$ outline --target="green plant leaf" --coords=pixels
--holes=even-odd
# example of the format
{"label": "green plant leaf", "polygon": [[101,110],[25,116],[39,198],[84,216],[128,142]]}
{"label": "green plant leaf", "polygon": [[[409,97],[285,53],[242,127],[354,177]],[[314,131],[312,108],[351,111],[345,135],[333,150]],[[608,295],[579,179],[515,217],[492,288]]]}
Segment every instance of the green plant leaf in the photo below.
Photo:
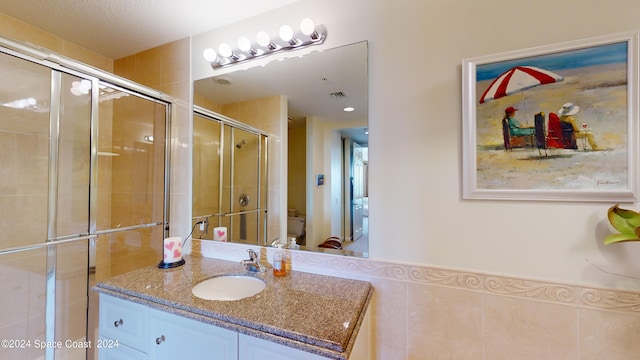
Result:
{"label": "green plant leaf", "polygon": [[640,214],[634,211],[619,208],[618,203],[608,210],[608,217],[609,221],[613,227],[622,233],[631,234],[635,234],[634,229],[640,225]]}
{"label": "green plant leaf", "polygon": [[636,227],[640,225],[640,213],[630,210],[621,208],[617,205],[616,204],[613,211],[623,218],[627,220],[632,226]]}
{"label": "green plant leaf", "polygon": [[613,234],[606,237],[603,244],[608,245],[614,243],[628,241],[640,241],[640,237],[639,239],[635,234],[629,234],[624,233],[620,234]]}

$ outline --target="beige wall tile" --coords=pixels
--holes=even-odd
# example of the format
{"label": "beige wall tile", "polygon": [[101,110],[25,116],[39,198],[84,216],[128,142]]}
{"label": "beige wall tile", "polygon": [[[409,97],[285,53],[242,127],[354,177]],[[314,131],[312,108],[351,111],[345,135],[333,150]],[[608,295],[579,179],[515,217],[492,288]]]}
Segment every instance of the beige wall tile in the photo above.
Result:
{"label": "beige wall tile", "polygon": [[90,51],[73,43],[64,40],[63,45],[63,55],[76,60],[108,72],[113,72],[113,60],[103,56]]}
{"label": "beige wall tile", "polygon": [[577,309],[569,306],[491,295],[485,295],[484,313],[485,317],[485,358],[494,360],[503,359],[535,360],[544,359],[560,359],[567,360],[579,358],[579,354],[577,341],[578,331]]}
{"label": "beige wall tile", "polygon": [[[178,81],[164,84],[158,89],[164,93],[187,102],[189,98],[190,94],[190,83],[188,78]],[[178,124],[184,124],[185,122],[180,121]],[[188,106],[189,110],[192,107]],[[185,132],[180,132],[183,134]]]}
{"label": "beige wall tile", "polygon": [[0,33],[4,36],[19,41],[32,44],[49,49],[59,54],[63,54],[63,39],[29,25],[23,22],[0,13]]}
{"label": "beige wall tile", "polygon": [[612,360],[631,360],[640,358],[640,314],[635,314],[623,313],[612,311],[602,311],[590,309],[581,309],[579,311],[580,329],[580,350],[581,360],[599,360],[603,359]]}
{"label": "beige wall tile", "polygon": [[454,359],[458,360],[467,359],[482,359],[483,330],[482,294],[477,292],[446,288],[420,284],[409,283],[407,300],[408,304],[408,359]]}
{"label": "beige wall tile", "polygon": [[113,72],[113,60],[101,55],[94,53],[49,33],[36,28],[32,26],[3,14],[0,14],[0,35],[22,42],[36,45],[50,50],[54,52],[106,71]]}
{"label": "beige wall tile", "polygon": [[208,99],[207,99],[200,95],[196,94],[194,94],[194,105],[200,106],[204,108],[218,113],[222,113],[224,111],[223,110],[222,106]]}
{"label": "beige wall tile", "polygon": [[136,58],[134,55],[126,57],[114,61],[114,73],[122,77],[135,81],[136,73]]}
{"label": "beige wall tile", "polygon": [[[611,353],[611,359],[635,359],[639,353],[640,335],[640,294],[582,287],[517,278],[428,266],[405,264],[315,253],[307,251],[293,251],[293,270],[369,281],[375,290],[367,312],[371,315],[371,359],[411,359],[546,360],[609,359],[607,354]],[[242,257],[248,247],[233,243],[208,242],[208,256],[229,260]]]}
{"label": "beige wall tile", "polygon": [[[184,38],[161,46],[160,49],[162,56],[162,84],[169,84],[183,82],[188,83],[187,90],[190,86],[190,42],[189,38]],[[182,97],[182,99],[186,99],[189,97]]]}
{"label": "beige wall tile", "polygon": [[407,359],[407,341],[408,337],[407,330],[407,284],[403,282],[383,279],[375,279],[372,281],[375,291],[369,309],[371,311],[374,337],[373,347],[372,351],[376,359]]}

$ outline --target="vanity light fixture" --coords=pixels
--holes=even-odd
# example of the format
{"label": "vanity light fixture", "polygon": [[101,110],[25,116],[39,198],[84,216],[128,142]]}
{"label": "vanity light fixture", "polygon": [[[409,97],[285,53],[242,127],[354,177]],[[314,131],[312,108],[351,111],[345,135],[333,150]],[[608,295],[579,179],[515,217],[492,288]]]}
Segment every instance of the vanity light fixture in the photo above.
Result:
{"label": "vanity light fixture", "polygon": [[304,18],[300,24],[300,30],[296,33],[289,25],[283,25],[279,30],[278,37],[272,38],[267,32],[263,31],[258,32],[254,43],[248,38],[244,36],[240,37],[237,41],[237,49],[233,50],[228,43],[221,43],[218,47],[217,52],[212,48],[208,48],[203,51],[203,56],[208,63],[215,69],[243,62],[287,50],[292,50],[304,48],[309,46],[322,44],[326,38],[326,28],[323,26],[316,26],[310,18]]}

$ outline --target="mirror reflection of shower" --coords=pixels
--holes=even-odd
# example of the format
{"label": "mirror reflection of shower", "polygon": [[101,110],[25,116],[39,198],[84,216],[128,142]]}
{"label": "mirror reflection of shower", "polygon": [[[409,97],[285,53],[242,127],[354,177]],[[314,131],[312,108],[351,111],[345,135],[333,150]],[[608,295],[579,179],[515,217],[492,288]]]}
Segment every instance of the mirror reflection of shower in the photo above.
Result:
{"label": "mirror reflection of shower", "polygon": [[193,239],[215,240],[216,229],[226,233],[226,241],[260,245],[266,245],[267,234],[271,227],[268,222],[267,211],[267,158],[268,138],[267,134],[238,121],[196,106],[194,114],[193,203],[193,224],[206,219],[215,231],[207,233],[196,229],[192,235]]}

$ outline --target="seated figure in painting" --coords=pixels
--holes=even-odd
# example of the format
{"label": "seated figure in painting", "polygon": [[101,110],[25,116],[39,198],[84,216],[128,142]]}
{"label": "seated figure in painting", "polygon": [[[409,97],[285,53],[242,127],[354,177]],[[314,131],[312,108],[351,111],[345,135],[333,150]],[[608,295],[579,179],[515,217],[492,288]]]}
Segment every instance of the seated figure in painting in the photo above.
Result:
{"label": "seated figure in painting", "polygon": [[526,136],[535,135],[535,128],[532,126],[522,126],[519,121],[515,119],[515,113],[518,109],[510,106],[505,109],[505,114],[503,120],[507,121],[509,129],[510,136]]}
{"label": "seated figure in painting", "polygon": [[573,116],[578,113],[580,108],[572,103],[565,103],[562,108],[557,112],[560,117],[560,122],[566,126],[572,128],[576,138],[581,139],[581,138],[586,139],[593,151],[594,150],[603,150],[596,143],[593,135],[590,130],[580,128],[576,123],[576,121]]}

